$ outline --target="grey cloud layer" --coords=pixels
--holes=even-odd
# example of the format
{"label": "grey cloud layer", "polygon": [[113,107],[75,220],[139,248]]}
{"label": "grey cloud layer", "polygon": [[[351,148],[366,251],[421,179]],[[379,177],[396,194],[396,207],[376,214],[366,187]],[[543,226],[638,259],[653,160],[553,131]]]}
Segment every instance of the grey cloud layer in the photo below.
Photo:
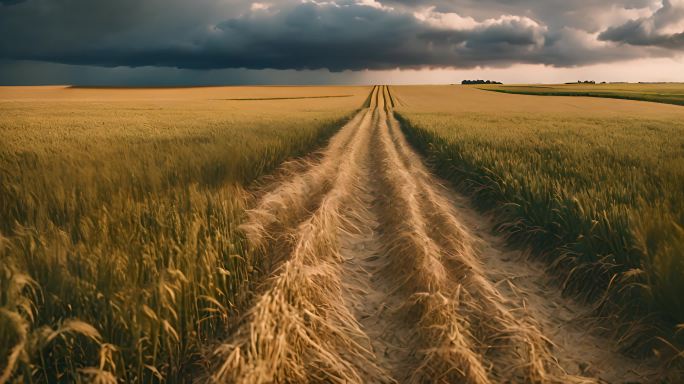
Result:
{"label": "grey cloud layer", "polygon": [[[674,49],[684,49],[684,1],[663,0],[663,6],[650,16],[631,20],[621,25],[609,28],[599,35],[599,39],[609,41],[629,44],[639,46],[657,46]],[[674,26],[673,31],[664,31],[668,28]]]}
{"label": "grey cloud layer", "polygon": [[0,59],[24,59],[74,64],[105,66],[158,66],[201,69],[228,68],[318,69],[343,70],[436,67],[468,68],[482,65],[500,67],[518,63],[540,63],[558,66],[570,66],[645,57],[680,55],[684,47],[684,32],[672,32],[684,19],[683,0],[666,0],[661,4],[648,0],[630,0],[617,3],[594,0],[575,1],[491,0],[424,1],[388,0],[383,2],[343,0],[319,2],[286,1],[254,3],[237,0],[125,0],[111,1],[89,0],[0,0]]}

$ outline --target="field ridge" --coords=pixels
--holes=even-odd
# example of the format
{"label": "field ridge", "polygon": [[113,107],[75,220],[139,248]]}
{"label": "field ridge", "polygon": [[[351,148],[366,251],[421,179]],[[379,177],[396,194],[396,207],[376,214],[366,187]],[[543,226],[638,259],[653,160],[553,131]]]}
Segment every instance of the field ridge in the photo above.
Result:
{"label": "field ridge", "polygon": [[[580,86],[576,85],[542,86],[503,86],[476,87],[479,89],[495,92],[510,94],[515,94],[539,96],[558,96],[581,97],[590,97],[607,98],[651,102],[684,106],[684,93],[680,87],[674,91],[667,89],[653,91],[649,89],[635,84],[621,85],[616,89],[610,89],[611,85],[592,85]],[[576,87],[581,89],[573,89]]]}

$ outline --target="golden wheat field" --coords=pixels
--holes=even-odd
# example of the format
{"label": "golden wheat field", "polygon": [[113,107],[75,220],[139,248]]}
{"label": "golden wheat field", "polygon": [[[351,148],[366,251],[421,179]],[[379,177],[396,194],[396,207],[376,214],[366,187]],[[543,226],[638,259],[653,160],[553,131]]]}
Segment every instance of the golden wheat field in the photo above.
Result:
{"label": "golden wheat field", "polygon": [[204,351],[238,315],[255,277],[261,273],[260,260],[249,259],[237,230],[251,197],[243,188],[288,158],[304,155],[324,142],[367,99],[369,87],[253,87],[165,89],[85,89],[58,87],[5,87],[0,90],[0,215],[1,251],[0,381],[72,382],[94,380],[136,382],[157,380],[181,381],[202,370]]}
{"label": "golden wheat field", "polygon": [[461,86],[89,88],[51,87],[0,87],[0,382],[205,383],[676,383],[684,379],[684,300],[684,107],[631,100],[561,96],[514,95]]}

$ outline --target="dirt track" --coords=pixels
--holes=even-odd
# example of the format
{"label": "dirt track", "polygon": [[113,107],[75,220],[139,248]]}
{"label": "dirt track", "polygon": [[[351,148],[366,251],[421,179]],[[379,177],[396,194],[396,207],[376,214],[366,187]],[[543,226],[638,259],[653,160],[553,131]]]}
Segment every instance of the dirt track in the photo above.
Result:
{"label": "dirt track", "polygon": [[284,180],[263,194],[244,228],[254,253],[272,256],[274,271],[235,333],[217,349],[217,364],[213,379],[220,382],[334,382],[345,383],[442,382],[471,383],[541,382],[647,382],[653,379],[651,368],[613,352],[613,343],[586,333],[579,318],[583,310],[562,297],[548,284],[542,270],[514,252],[505,250],[500,239],[488,235],[488,222],[469,209],[465,201],[442,187],[408,145],[391,111],[393,103],[386,87],[374,87],[370,105],[351,120],[315,160],[301,161]]}

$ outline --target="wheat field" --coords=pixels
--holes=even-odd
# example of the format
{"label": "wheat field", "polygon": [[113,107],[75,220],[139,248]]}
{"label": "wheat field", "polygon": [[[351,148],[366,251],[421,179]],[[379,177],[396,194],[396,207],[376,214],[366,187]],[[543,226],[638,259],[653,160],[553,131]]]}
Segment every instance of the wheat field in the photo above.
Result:
{"label": "wheat field", "polygon": [[[597,320],[606,331],[614,335],[626,350],[667,355],[677,361],[680,348],[670,343],[682,343],[680,329],[684,320],[684,260],[681,253],[684,243],[684,112],[681,107],[653,103],[580,97],[554,97],[509,95],[465,87],[396,87],[395,94],[405,104],[397,109],[409,139],[423,152],[440,175],[450,180],[462,192],[472,197],[476,206],[494,216],[499,231],[505,235],[509,243],[531,249],[533,254],[546,261],[564,291],[596,305]],[[655,341],[654,334],[664,339]]]}
{"label": "wheat field", "polygon": [[684,248],[684,110],[680,106],[603,98],[514,95],[461,86],[122,88],[50,87],[0,87],[0,383],[98,382],[317,383],[625,383],[679,382],[682,378]]}
{"label": "wheat field", "polygon": [[162,89],[99,89],[56,87],[5,87],[0,90],[0,302],[0,381],[35,382],[148,382],[158,380],[181,382],[203,368],[206,343],[219,337],[240,312],[263,262],[248,257],[238,229],[251,196],[244,188],[288,158],[304,155],[323,143],[367,99],[369,87],[249,87]]}

